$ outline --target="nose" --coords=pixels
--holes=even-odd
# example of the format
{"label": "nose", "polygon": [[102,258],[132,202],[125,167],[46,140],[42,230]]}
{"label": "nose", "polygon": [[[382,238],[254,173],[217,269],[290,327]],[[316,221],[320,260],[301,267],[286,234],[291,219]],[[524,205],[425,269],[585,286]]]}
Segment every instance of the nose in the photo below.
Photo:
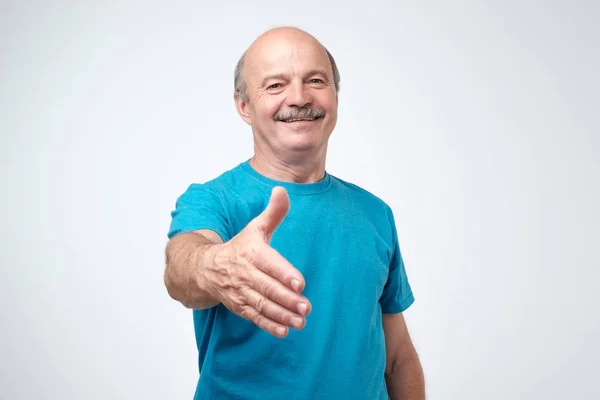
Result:
{"label": "nose", "polygon": [[311,103],[312,99],[312,96],[303,83],[295,82],[290,85],[289,92],[287,97],[286,102],[289,107],[303,107]]}

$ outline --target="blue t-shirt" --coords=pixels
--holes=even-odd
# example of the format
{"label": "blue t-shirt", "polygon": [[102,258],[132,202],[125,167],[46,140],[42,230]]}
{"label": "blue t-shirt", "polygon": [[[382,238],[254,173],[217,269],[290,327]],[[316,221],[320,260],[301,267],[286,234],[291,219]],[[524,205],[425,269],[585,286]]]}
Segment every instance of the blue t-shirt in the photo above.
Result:
{"label": "blue t-shirt", "polygon": [[199,229],[212,229],[225,241],[230,240],[266,208],[273,186],[284,186],[290,198],[290,212],[272,235],[271,246],[303,274],[306,284],[303,294],[311,301],[312,309],[302,330],[289,329],[288,337],[277,338],[231,312],[221,304],[205,310],[193,310],[193,316],[199,359],[200,376],[194,399],[263,400],[324,399],[365,400],[388,399],[384,374],[386,359],[382,313],[399,313],[407,309],[414,301],[400,251],[393,214],[388,204],[365,190],[326,173],[322,180],[308,184],[275,181],[260,174],[246,161],[205,184],[192,184],[177,200],[168,236]]}

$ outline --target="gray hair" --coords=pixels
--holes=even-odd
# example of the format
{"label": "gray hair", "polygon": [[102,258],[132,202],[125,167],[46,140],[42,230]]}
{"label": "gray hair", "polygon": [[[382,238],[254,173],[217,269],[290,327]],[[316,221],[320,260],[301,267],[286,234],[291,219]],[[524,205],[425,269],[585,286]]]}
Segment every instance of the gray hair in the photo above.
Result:
{"label": "gray hair", "polygon": [[[235,96],[246,102],[249,100],[246,82],[244,78],[244,68],[246,53],[245,51],[237,63],[234,72],[234,86]],[[336,92],[339,92],[340,88],[340,74],[336,63],[334,58],[330,52],[324,47],[330,62],[332,68],[333,74],[333,79]]]}

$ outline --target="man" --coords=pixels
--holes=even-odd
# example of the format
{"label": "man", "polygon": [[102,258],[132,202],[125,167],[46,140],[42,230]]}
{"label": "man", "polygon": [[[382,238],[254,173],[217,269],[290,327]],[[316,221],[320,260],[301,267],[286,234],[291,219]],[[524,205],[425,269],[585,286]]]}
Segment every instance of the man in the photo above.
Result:
{"label": "man", "polygon": [[165,283],[171,297],[193,310],[200,372],[195,399],[328,399],[424,399],[423,373],[402,314],[414,301],[400,252],[393,212],[383,201],[363,189],[328,174],[325,169],[327,146],[337,118],[339,74],[332,55],[311,35],[295,28],[277,28],[264,33],[245,51],[236,68],[234,101],[240,117],[252,127],[255,156],[207,183],[191,185],[176,201],[166,253]]}

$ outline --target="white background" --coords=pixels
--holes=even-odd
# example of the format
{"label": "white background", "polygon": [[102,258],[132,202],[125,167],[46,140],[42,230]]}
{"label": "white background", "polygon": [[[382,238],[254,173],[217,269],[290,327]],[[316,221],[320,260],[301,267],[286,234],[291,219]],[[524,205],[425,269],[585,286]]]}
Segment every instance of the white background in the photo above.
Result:
{"label": "white background", "polygon": [[246,1],[55,2],[51,1],[2,1],[0,8],[0,153],[1,157],[0,396],[2,400],[47,399],[192,399],[198,372],[191,313],[168,297],[162,281],[166,235],[175,201],[191,182],[205,182],[251,156],[251,132],[236,114],[232,100],[233,70],[237,59],[256,36],[276,25],[295,25],[316,35],[335,56],[342,74],[339,121],[329,146],[328,171],[372,191],[390,204],[396,216],[402,250],[417,301],[405,316],[425,370],[429,399],[600,399],[599,369],[600,349],[598,270],[600,183],[600,97],[599,2],[474,1],[304,2]]}

